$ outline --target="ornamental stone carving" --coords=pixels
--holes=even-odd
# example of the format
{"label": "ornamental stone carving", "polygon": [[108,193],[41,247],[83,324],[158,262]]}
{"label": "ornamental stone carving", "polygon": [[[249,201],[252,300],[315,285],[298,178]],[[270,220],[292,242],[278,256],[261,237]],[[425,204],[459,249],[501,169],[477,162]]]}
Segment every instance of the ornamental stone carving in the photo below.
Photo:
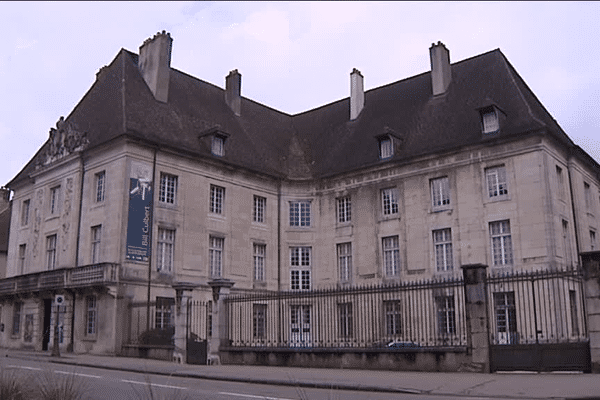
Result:
{"label": "ornamental stone carving", "polygon": [[43,189],[38,189],[36,196],[36,206],[34,210],[34,218],[32,252],[33,257],[36,258],[38,249],[39,236],[41,221],[40,210],[43,204]]}
{"label": "ornamental stone carving", "polygon": [[50,128],[49,139],[45,150],[40,156],[36,164],[36,169],[45,166],[66,156],[74,152],[82,150],[89,144],[86,133],[79,132],[76,128],[73,123],[65,121],[63,116],[61,116],[57,123],[55,128]]}
{"label": "ornamental stone carving", "polygon": [[63,252],[66,252],[68,249],[68,242],[67,237],[69,232],[70,224],[69,218],[72,206],[73,182],[73,178],[68,178],[66,183],[64,204],[62,218],[62,234]]}

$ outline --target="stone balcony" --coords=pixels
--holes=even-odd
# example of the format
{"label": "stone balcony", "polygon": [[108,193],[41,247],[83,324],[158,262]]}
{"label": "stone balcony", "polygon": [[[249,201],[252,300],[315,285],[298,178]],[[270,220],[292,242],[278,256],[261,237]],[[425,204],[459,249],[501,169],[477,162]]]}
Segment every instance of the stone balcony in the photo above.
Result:
{"label": "stone balcony", "polygon": [[23,293],[29,293],[43,291],[92,286],[101,286],[119,283],[120,268],[119,264],[111,263],[100,263],[72,268],[67,268],[16,276],[0,280],[0,296],[13,295]]}

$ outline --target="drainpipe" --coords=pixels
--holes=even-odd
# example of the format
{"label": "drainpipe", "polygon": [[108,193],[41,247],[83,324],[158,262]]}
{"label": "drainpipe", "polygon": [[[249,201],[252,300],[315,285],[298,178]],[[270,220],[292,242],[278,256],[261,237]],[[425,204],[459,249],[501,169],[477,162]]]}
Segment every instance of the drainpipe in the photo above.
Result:
{"label": "drainpipe", "polygon": [[[83,154],[83,152],[80,153],[81,173],[80,188],[79,199],[79,203],[78,220],[77,227],[75,263],[75,267],[79,267],[79,257],[80,237],[81,229],[82,211],[83,193],[85,170],[85,164]],[[73,352],[74,350],[75,309],[75,305],[76,299],[74,290],[70,290],[69,292],[72,298],[71,325],[71,333],[70,342],[67,349],[68,352]]]}
{"label": "drainpipe", "polygon": [[147,296],[146,325],[146,331],[150,331],[150,310],[151,288],[152,258],[153,260],[152,248],[153,240],[152,236],[153,228],[154,200],[153,202],[154,194],[154,189],[156,186],[156,167],[157,147],[154,147],[153,168],[152,176],[153,174],[152,183],[153,189],[151,195],[152,195],[151,208],[151,216],[149,238],[149,242],[150,256],[148,262],[148,273]]}
{"label": "drainpipe", "polygon": [[572,179],[571,178],[570,159],[568,160],[567,167],[567,171],[569,182],[569,190],[571,199],[571,203],[573,216],[573,221],[575,232],[575,238],[577,257],[577,264],[580,265],[580,248],[578,234],[578,227],[576,213],[574,198]]}
{"label": "drainpipe", "polygon": [[[277,207],[277,291],[280,292],[281,290],[281,188],[282,184],[280,179],[278,182]],[[279,303],[278,310],[278,322],[279,320],[278,329],[278,343],[282,343],[282,329],[281,325],[282,321],[281,310],[281,306]],[[281,301],[281,296],[278,296],[279,300],[277,301]]]}

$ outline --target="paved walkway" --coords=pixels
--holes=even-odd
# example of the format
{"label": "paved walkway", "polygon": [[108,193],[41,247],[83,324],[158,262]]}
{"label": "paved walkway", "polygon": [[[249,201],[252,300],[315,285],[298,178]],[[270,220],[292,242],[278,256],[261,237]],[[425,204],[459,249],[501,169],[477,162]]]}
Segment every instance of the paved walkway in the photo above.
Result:
{"label": "paved walkway", "polygon": [[0,356],[11,358],[32,359],[54,363],[78,366],[95,367],[117,370],[207,379],[320,388],[375,391],[397,393],[426,394],[444,396],[477,397],[477,396],[510,399],[600,399],[600,374],[567,373],[497,373],[493,374],[373,371],[344,369],[321,369],[224,365],[218,366],[210,366],[179,364],[163,361],[134,358],[88,355],[63,354],[59,357],[52,357],[49,352],[35,352],[0,349]]}

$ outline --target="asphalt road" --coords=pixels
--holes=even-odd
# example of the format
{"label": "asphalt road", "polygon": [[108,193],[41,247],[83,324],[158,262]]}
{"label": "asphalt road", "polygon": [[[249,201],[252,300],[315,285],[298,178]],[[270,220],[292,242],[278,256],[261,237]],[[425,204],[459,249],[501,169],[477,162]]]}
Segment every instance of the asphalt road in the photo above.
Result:
{"label": "asphalt road", "polygon": [[[36,380],[45,380],[53,382],[61,382],[70,381],[85,391],[85,398],[93,400],[147,400],[151,399],[188,400],[204,399],[219,400],[231,399],[240,400],[362,400],[370,399],[375,400],[403,399],[408,400],[442,399],[440,396],[353,391],[348,391],[304,388],[292,386],[277,386],[165,376],[161,375],[126,372],[107,369],[64,365],[40,361],[6,358],[0,360],[4,376],[13,373],[30,385],[34,385]],[[470,397],[474,400],[486,398],[478,397]]]}

